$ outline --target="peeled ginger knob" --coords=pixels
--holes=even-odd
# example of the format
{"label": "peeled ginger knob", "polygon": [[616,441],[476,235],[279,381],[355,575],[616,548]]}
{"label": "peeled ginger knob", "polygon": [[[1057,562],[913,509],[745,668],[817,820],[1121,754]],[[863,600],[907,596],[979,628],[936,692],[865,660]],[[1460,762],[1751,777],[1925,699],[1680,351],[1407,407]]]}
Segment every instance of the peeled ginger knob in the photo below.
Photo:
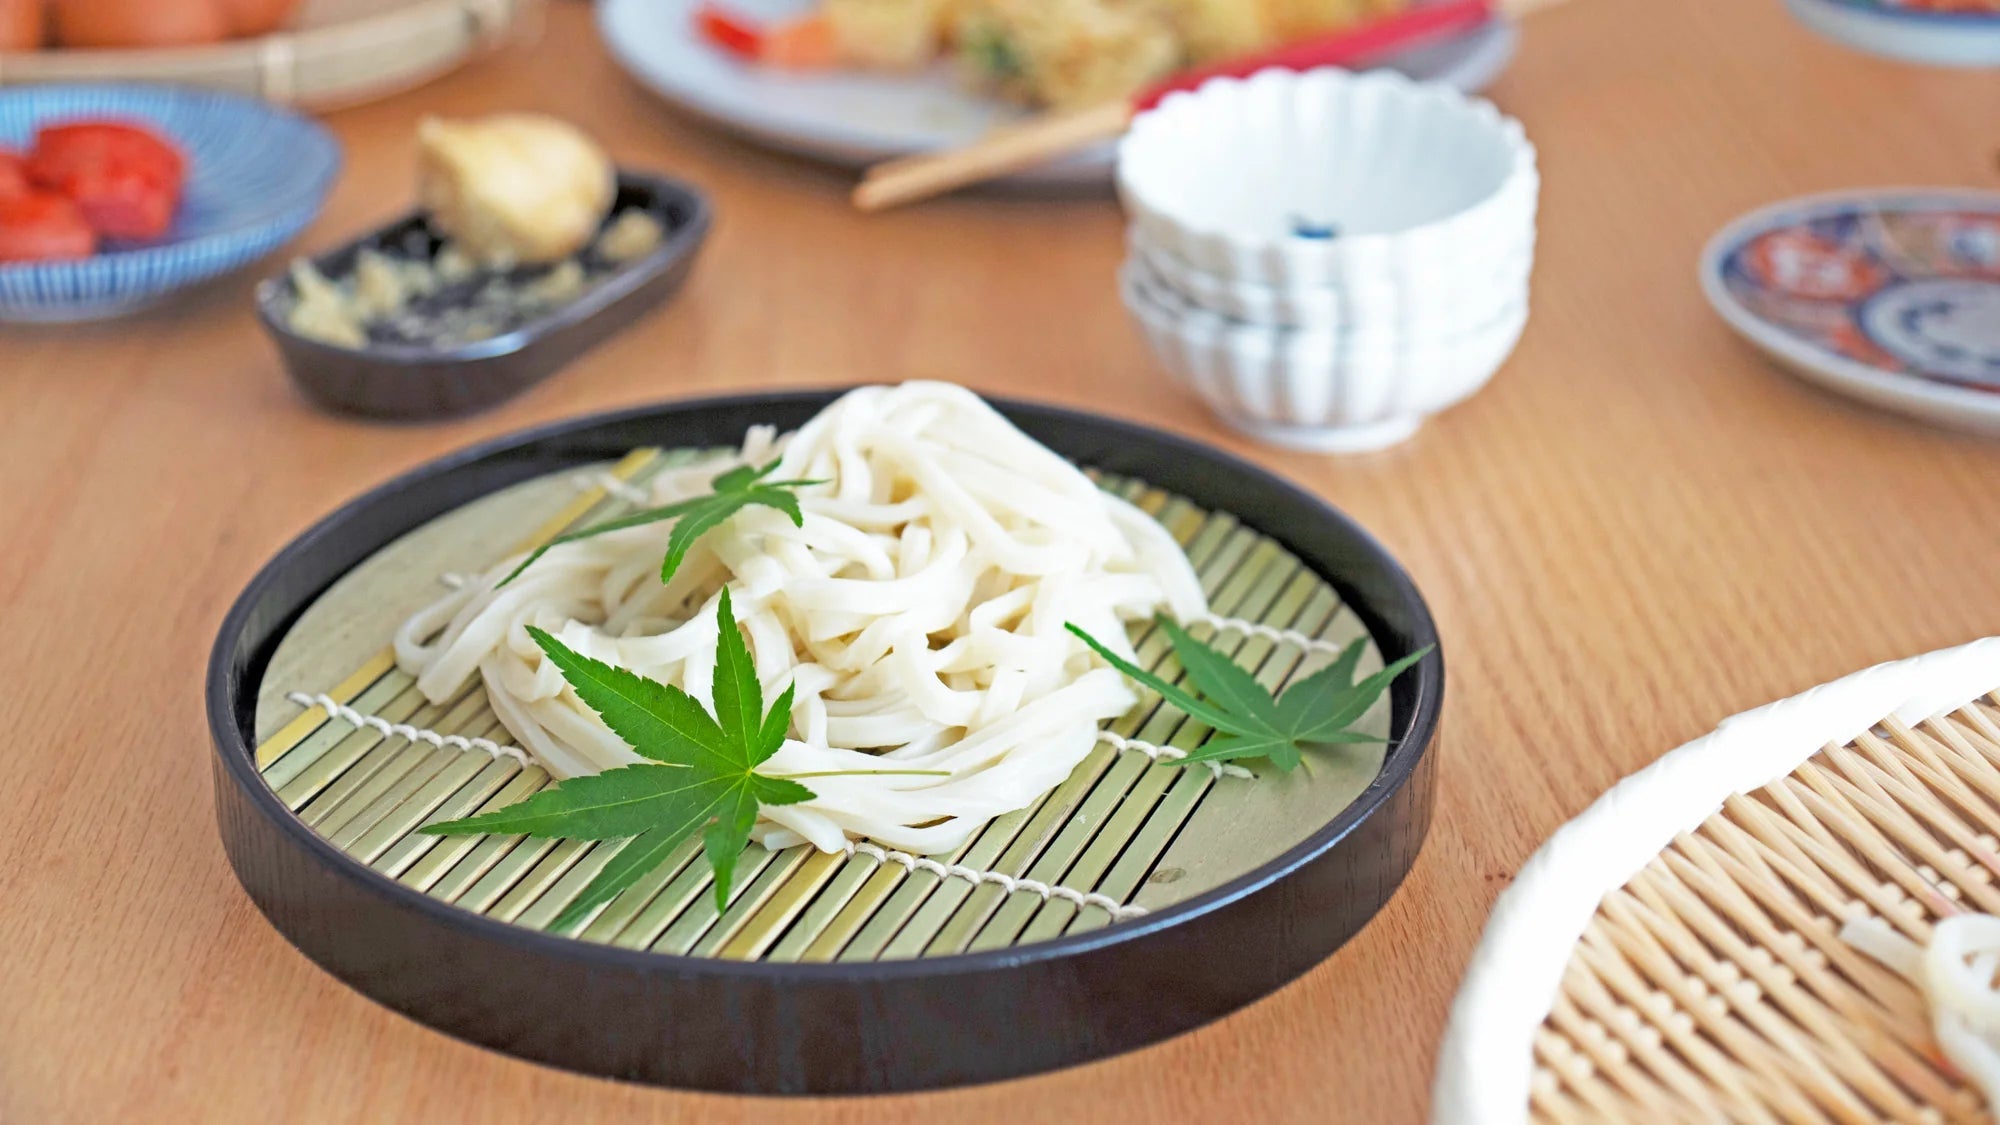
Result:
{"label": "peeled ginger knob", "polygon": [[548,116],[521,114],[462,120],[424,119],[419,126],[418,193],[435,230],[489,266],[553,262],[574,254],[589,242],[614,203],[615,173],[608,156],[588,136],[566,123]]}

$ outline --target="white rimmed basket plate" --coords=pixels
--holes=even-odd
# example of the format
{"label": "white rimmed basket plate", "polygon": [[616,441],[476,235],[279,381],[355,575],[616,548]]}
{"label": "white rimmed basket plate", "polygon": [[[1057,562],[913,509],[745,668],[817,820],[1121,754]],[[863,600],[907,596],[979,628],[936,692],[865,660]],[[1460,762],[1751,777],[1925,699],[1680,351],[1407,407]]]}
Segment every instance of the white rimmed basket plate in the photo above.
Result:
{"label": "white rimmed basket plate", "polygon": [[1786,6],[1801,23],[1822,35],[1857,50],[1904,61],[1932,65],[1968,67],[2000,67],[2000,10],[1987,12],[1934,9],[1904,0],[1786,0]]}
{"label": "white rimmed basket plate", "polygon": [[1839,939],[1840,925],[1858,910],[1887,916],[1912,937],[1928,933],[1931,921],[1960,907],[1994,910],[1992,833],[2000,823],[2000,637],[1871,669],[1734,718],[1617,785],[1538,849],[1497,904],[1454,1004],[1439,1063],[1432,1120],[1453,1125],[1493,1125],[1538,1120],[1984,1120],[1979,1105],[1927,1043],[1927,1007],[1913,987]]}
{"label": "white rimmed basket plate", "polygon": [[[857,74],[789,75],[744,66],[701,40],[691,18],[700,0],[601,0],[598,17],[606,44],[628,72],[671,104],[714,125],[768,147],[848,167],[966,143],[992,127],[1018,119],[1020,110],[964,89],[947,67],[911,76]],[[1493,80],[1512,57],[1518,36],[1517,26],[1501,21],[1451,41],[1404,53],[1388,63],[1415,77],[1477,91]],[[1108,144],[1014,178],[1011,182],[1097,186],[1110,179],[1114,150]],[[741,0],[734,6],[752,17],[771,18],[800,14],[811,5],[803,0]]]}
{"label": "white rimmed basket plate", "polygon": [[2000,432],[2000,193],[1912,188],[1826,194],[1788,201],[1746,215],[1717,234],[1702,254],[1701,286],[1713,306],[1735,330],[1789,371],[1853,398],[1929,421],[1991,433]]}

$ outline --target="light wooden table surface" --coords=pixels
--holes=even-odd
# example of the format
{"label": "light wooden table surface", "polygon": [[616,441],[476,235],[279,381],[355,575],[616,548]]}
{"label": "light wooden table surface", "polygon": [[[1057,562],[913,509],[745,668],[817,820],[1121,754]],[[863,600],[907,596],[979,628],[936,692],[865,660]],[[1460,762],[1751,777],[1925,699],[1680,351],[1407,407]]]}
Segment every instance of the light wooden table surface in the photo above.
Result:
{"label": "light wooden table surface", "polygon": [[[1907,424],[1819,394],[1754,359],[1705,307],[1693,281],[1697,248],[1722,222],[1751,207],[1801,192],[1886,182],[2000,187],[2000,78],[1918,70],[1853,56],[1808,37],[1770,0],[1591,0],[1536,16],[1516,65],[1492,93],[1539,142],[1545,179],[1535,315],[1520,350],[1490,389],[1393,452],[1333,461],[1245,446],[1164,381],[1117,304],[1121,220],[1111,200],[956,200],[869,220],[845,209],[843,176],[743,147],[672,117],[613,70],[580,4],[558,3],[540,47],[489,60],[420,92],[333,115],[349,170],[306,247],[326,246],[408,206],[411,130],[418,115],[535,107],[583,122],[626,162],[676,171],[715,196],[721,222],[689,288],[670,308],[522,400],[459,424],[400,429],[326,417],[295,399],[249,311],[252,276],[222,282],[145,316],[95,327],[0,330],[0,634],[12,661],[0,693],[7,775],[0,811],[0,1121],[58,1121],[1200,1121],[1417,1121],[1426,1111],[1433,1053],[1456,982],[1491,902],[1538,841],[1619,777],[1734,713],[1870,664],[2000,632],[2000,444]],[[683,1095],[576,1077],[463,1045],[377,1007],[309,964],[264,922],[232,879],[214,833],[201,687],[206,653],[225,608],[257,566],[310,521],[370,484],[473,440],[589,410],[728,389],[921,377],[1112,411],[1232,448],[1323,493],[1379,533],[1415,574],[1441,621],[1451,671],[1436,827],[1412,878],[1385,912],[1350,946],[1293,986],[1223,1022],[1131,1056],[1031,1080],[928,1096],[815,1103]]]}

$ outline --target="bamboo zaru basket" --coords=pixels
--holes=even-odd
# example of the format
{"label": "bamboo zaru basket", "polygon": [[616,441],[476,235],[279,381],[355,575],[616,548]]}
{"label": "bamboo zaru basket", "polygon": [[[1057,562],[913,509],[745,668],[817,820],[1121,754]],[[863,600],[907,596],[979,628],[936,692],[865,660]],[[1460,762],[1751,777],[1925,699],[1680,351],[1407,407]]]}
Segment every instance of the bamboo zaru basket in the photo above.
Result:
{"label": "bamboo zaru basket", "polygon": [[273,102],[322,108],[365,101],[417,86],[502,43],[537,29],[543,0],[307,0],[286,29],[267,36],[203,46],[151,49],[95,50],[54,49],[0,54],[0,85],[55,82],[136,81],[198,85],[249,95]]}
{"label": "bamboo zaru basket", "polygon": [[[1920,987],[1849,940],[1862,927],[1923,945],[1943,918],[2000,909],[2000,638],[1874,668],[1734,719],[1623,782],[1545,843],[1498,903],[1454,1006],[1440,1061],[1433,1119],[1458,1125],[1529,1121],[1931,1122],[1991,1120],[1982,1098],[1939,1047],[1940,1017]],[[1956,968],[1985,977],[1993,965],[1976,957]]]}

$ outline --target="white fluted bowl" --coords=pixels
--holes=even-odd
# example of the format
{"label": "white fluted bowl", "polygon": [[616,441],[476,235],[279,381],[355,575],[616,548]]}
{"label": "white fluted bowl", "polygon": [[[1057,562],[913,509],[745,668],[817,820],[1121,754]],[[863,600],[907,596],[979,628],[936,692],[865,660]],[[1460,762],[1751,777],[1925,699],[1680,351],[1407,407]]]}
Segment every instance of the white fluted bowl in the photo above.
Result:
{"label": "white fluted bowl", "polygon": [[1382,449],[1410,438],[1429,417],[1472,396],[1489,381],[1516,346],[1528,318],[1527,291],[1488,321],[1458,334],[1391,338],[1246,324],[1164,298],[1130,262],[1120,279],[1125,303],[1141,327],[1155,355],[1175,380],[1201,397],[1227,424],[1261,441],[1314,452],[1351,453]]}
{"label": "white fluted bowl", "polygon": [[1141,262],[1159,284],[1190,304],[1242,322],[1300,329],[1435,335],[1459,332],[1495,318],[1503,307],[1519,299],[1528,286],[1533,264],[1534,239],[1531,233],[1515,249],[1492,261],[1466,264],[1418,282],[1400,281],[1354,282],[1344,286],[1276,286],[1238,280],[1199,269],[1172,252],[1146,243],[1135,234],[1130,245],[1130,259]]}
{"label": "white fluted bowl", "polygon": [[1174,95],[1136,121],[1120,145],[1119,188],[1139,240],[1179,257],[1196,269],[1228,279],[1272,286],[1335,286],[1422,281],[1453,270],[1503,258],[1533,235],[1539,188],[1535,151],[1517,121],[1503,116],[1489,103],[1440,85],[1417,83],[1390,71],[1357,74],[1332,68],[1303,72],[1267,70],[1246,80],[1215,79],[1192,92]]}

